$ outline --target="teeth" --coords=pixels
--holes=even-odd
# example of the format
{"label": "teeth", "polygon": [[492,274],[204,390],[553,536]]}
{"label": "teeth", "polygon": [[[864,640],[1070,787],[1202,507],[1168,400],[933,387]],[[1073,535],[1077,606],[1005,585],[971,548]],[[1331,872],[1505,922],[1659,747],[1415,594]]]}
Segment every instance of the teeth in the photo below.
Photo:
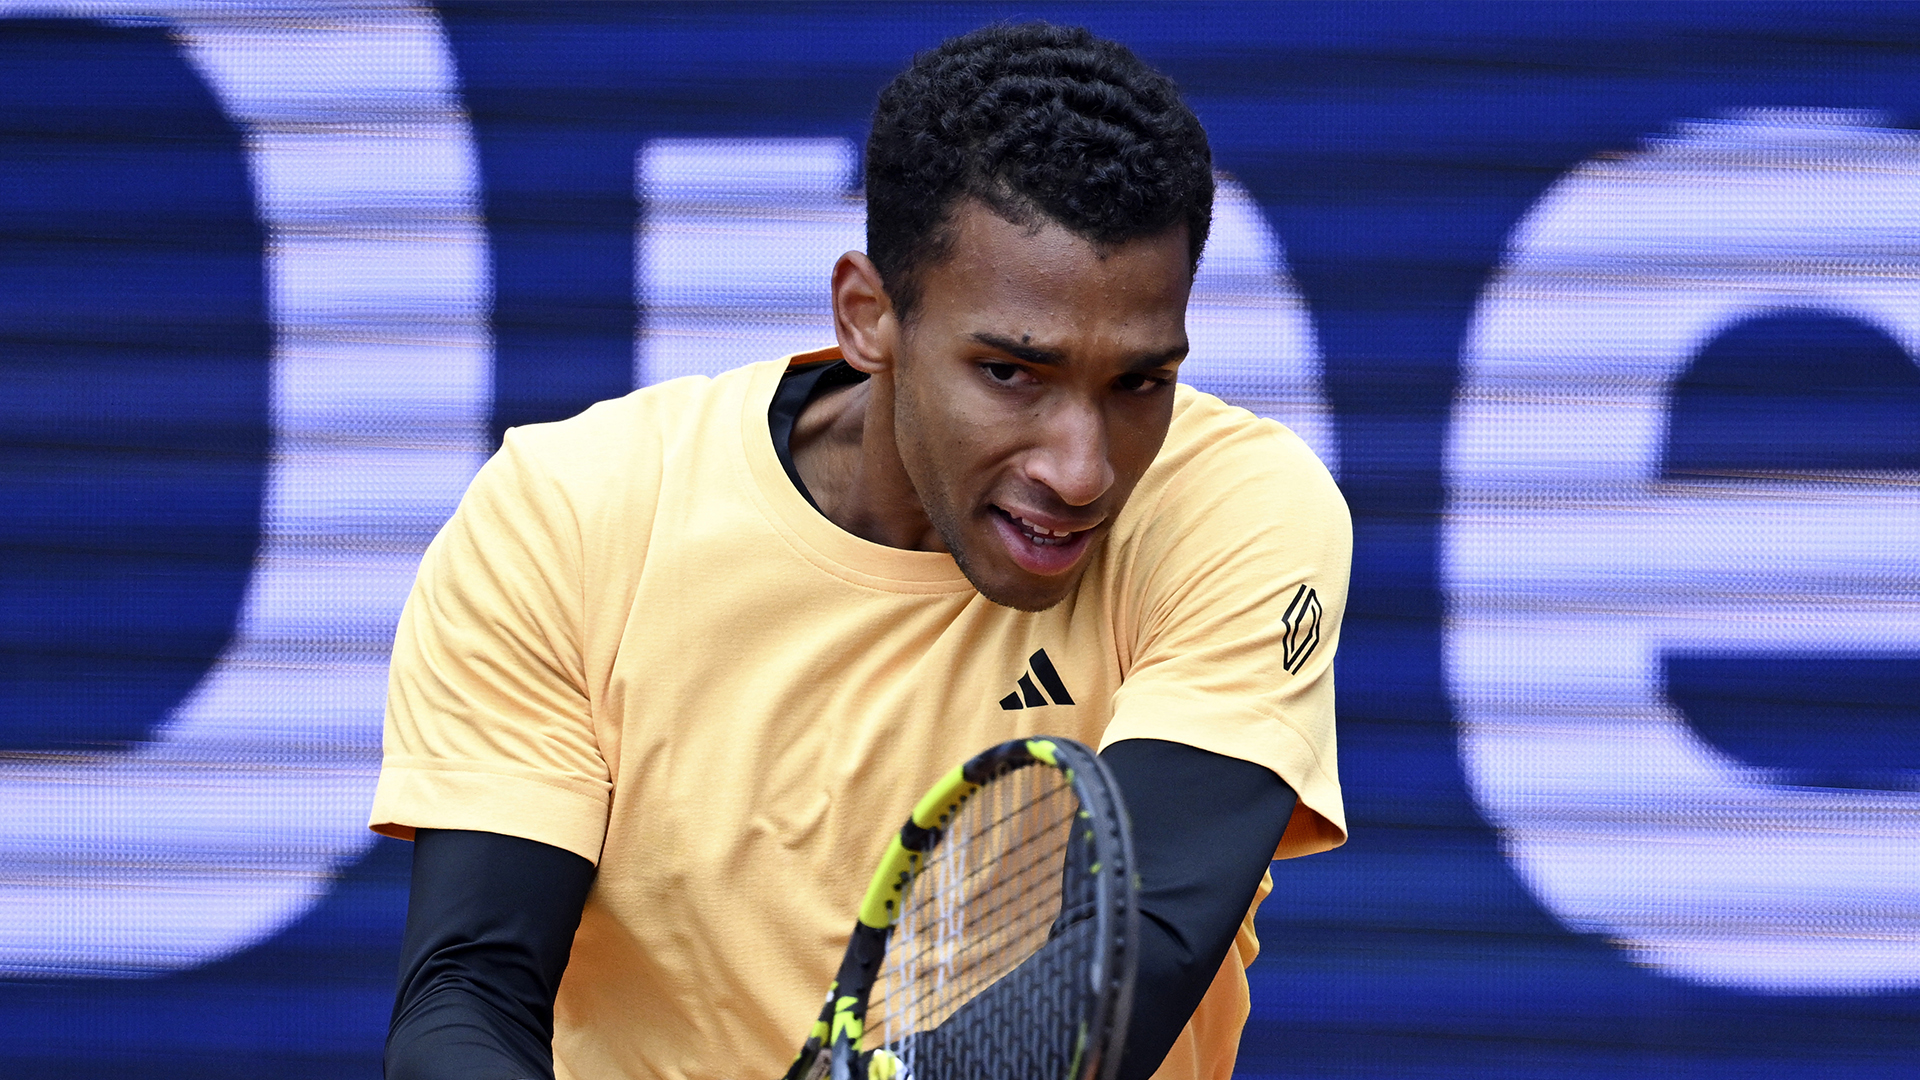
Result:
{"label": "teeth", "polygon": [[1058,531],[1051,530],[1015,515],[1011,515],[1018,522],[1029,530],[1041,536],[1047,536],[1063,538],[1073,535],[1070,530]]}

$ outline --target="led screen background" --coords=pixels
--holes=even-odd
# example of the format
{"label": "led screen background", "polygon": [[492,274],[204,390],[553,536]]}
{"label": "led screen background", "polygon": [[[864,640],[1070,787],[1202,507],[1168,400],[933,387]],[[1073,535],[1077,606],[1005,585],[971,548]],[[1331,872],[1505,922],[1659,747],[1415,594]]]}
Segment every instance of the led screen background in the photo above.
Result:
{"label": "led screen background", "polygon": [[1354,840],[1338,852],[1276,867],[1239,1075],[1318,1077],[1908,1076],[1920,1061],[1920,715],[1920,368],[1920,148],[1920,9],[1903,5],[628,6],[618,4],[276,9],[34,4],[0,20],[0,387],[0,544],[0,806],[0,1075],[375,1077],[406,886],[406,848],[358,832],[375,765],[382,652],[412,561],[502,427],[560,417],[661,374],[816,345],[821,327],[792,253],[858,223],[850,169],[877,88],[919,48],[998,16],[1085,22],[1174,75],[1208,128],[1230,198],[1196,326],[1195,378],[1301,426],[1336,466],[1357,526],[1352,598],[1339,660],[1342,770]]}

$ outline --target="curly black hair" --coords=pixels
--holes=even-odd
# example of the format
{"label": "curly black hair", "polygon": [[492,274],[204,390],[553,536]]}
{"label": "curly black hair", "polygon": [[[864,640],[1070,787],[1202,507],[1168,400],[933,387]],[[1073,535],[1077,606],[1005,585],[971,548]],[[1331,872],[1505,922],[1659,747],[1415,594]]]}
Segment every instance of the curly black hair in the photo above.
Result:
{"label": "curly black hair", "polygon": [[962,198],[977,198],[1008,222],[1031,227],[1049,220],[1096,244],[1110,245],[1157,234],[1183,220],[1188,228],[1190,269],[1196,268],[1209,231],[1214,191],[1210,151],[1204,131],[1169,79],[1150,68],[1127,48],[1079,28],[1033,23],[991,26],[953,38],[922,54],[881,93],[866,153],[867,249],[902,320],[919,301],[917,272],[949,253],[952,209]]}

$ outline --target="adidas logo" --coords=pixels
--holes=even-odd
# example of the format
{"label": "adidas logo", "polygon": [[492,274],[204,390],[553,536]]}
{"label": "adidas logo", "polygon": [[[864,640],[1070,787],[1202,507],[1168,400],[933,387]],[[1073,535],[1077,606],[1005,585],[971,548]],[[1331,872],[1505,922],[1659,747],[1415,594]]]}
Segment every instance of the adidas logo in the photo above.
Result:
{"label": "adidas logo", "polygon": [[1018,690],[999,700],[1002,709],[1007,711],[1046,706],[1050,704],[1071,705],[1075,703],[1044,649],[1039,649],[1029,659],[1029,672],[1021,675],[1018,681]]}

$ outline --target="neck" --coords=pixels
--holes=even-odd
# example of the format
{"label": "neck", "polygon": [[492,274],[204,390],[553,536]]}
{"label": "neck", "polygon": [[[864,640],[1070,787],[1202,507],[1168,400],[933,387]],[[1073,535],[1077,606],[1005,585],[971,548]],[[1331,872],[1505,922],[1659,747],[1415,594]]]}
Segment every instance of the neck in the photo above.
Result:
{"label": "neck", "polygon": [[828,392],[807,403],[795,423],[790,448],[796,469],[823,514],[843,530],[875,543],[900,549],[945,552],[946,546],[928,520],[919,497],[901,462],[894,423],[894,389],[890,372],[881,372],[855,385]]}

